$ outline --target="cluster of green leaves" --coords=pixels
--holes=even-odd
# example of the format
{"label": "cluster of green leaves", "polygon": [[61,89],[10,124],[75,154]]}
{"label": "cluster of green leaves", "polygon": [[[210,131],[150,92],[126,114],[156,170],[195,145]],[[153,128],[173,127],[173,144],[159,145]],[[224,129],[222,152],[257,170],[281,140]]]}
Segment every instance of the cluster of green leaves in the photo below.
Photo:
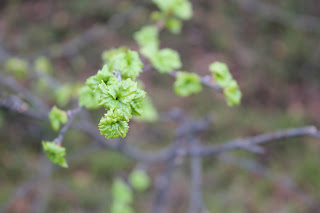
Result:
{"label": "cluster of green leaves", "polygon": [[174,84],[174,90],[176,94],[183,97],[193,94],[199,93],[202,89],[202,85],[200,77],[195,73],[182,72],[178,72],[177,75],[176,80]]}
{"label": "cluster of green leaves", "polygon": [[[133,201],[133,192],[130,187],[126,182],[121,179],[118,178],[113,181],[112,188],[112,192],[113,202],[111,208],[111,213],[134,213],[134,210],[131,205]],[[129,183],[131,184],[132,188],[140,192],[145,191],[150,185],[150,178],[145,171],[141,170],[135,170],[130,174],[129,179]]]}
{"label": "cluster of green leaves", "polygon": [[219,62],[213,62],[209,67],[210,71],[211,71],[216,82],[223,90],[228,105],[231,106],[239,105],[241,101],[242,94],[237,83],[233,78],[230,72],[229,71],[228,67],[225,63]]}
{"label": "cluster of green leaves", "polygon": [[68,165],[65,158],[66,153],[66,149],[57,144],[57,143],[49,141],[43,141],[42,143],[43,149],[46,154],[47,158],[51,160],[51,162],[52,162],[65,168],[69,167],[68,166]]}
{"label": "cluster of green leaves", "polygon": [[[89,109],[95,109],[102,105],[108,112],[100,119],[99,127],[100,133],[109,139],[120,137],[125,137],[128,131],[129,127],[128,123],[132,116],[140,116],[142,113],[143,100],[146,96],[146,92],[138,88],[137,83],[134,81],[142,71],[143,65],[137,52],[124,48],[119,48],[106,51],[101,55],[105,63],[102,69],[98,71],[96,75],[89,77],[86,82],[86,86],[82,87],[79,91],[79,105],[84,106]],[[115,76],[118,71],[121,76]]]}
{"label": "cluster of green leaves", "polygon": [[65,124],[68,120],[68,117],[66,112],[60,109],[55,106],[54,106],[50,112],[49,115],[49,119],[51,123],[53,129],[57,131],[60,127],[61,124]]}

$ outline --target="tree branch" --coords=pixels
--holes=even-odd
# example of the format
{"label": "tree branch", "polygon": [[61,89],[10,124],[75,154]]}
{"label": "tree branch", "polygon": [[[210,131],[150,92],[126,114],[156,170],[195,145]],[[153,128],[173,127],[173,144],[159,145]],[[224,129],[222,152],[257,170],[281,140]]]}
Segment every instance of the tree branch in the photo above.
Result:
{"label": "tree branch", "polygon": [[242,139],[236,139],[225,143],[221,145],[204,146],[194,151],[188,152],[188,154],[193,155],[198,155],[202,156],[215,155],[232,150],[239,149],[247,150],[252,152],[251,148],[270,142],[282,139],[303,136],[309,136],[317,138],[320,138],[320,131],[318,131],[316,127],[312,126],[305,126],[307,127],[295,128],[289,129],[281,131],[277,131],[256,136]]}
{"label": "tree branch", "polygon": [[54,140],[54,142],[58,144],[59,145],[61,145],[64,138],[65,134],[71,125],[75,116],[81,111],[82,107],[78,107],[72,110],[68,110],[67,112],[68,120],[67,122],[60,131],[58,136]]}

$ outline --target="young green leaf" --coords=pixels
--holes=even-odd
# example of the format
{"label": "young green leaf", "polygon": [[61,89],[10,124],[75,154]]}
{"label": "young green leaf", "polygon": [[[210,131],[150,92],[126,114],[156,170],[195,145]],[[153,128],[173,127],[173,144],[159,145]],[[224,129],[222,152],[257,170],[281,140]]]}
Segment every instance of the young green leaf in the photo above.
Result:
{"label": "young green leaf", "polygon": [[59,106],[66,106],[68,104],[74,93],[74,88],[73,86],[69,84],[66,84],[61,86],[55,91],[55,95],[56,101],[57,102]]}
{"label": "young green leaf", "polygon": [[139,191],[143,191],[147,189],[150,185],[150,178],[146,172],[142,170],[134,170],[130,175],[129,179],[132,186],[135,190]]}
{"label": "young green leaf", "polygon": [[146,26],[134,34],[134,39],[136,40],[140,47],[140,51],[144,56],[149,58],[150,57],[155,54],[158,50],[159,43],[158,34],[158,30],[155,26],[149,25],[151,26]]}
{"label": "young green leaf", "polygon": [[234,80],[232,80],[228,86],[224,89],[224,94],[226,98],[227,104],[230,106],[235,106],[240,104],[241,100],[242,94],[236,81]]}
{"label": "young green leaf", "polygon": [[99,106],[98,102],[100,98],[100,93],[97,89],[95,92],[87,86],[83,86],[83,87],[79,89],[79,106],[83,106],[87,108],[88,109],[95,109],[99,108]]}
{"label": "young green leaf", "polygon": [[126,79],[129,78],[134,79],[139,76],[140,73],[142,72],[143,64],[140,59],[138,53],[135,51],[127,50],[129,51],[119,53],[112,56],[108,62],[109,70],[112,71],[120,71],[122,79]]}
{"label": "young green leaf", "polygon": [[165,14],[161,12],[157,11],[155,11],[151,13],[150,17],[152,21],[158,21],[165,18]]}
{"label": "young green leaf", "polygon": [[105,135],[106,138],[109,139],[120,137],[124,138],[126,135],[128,131],[129,127],[124,114],[121,110],[115,109],[117,110],[110,109],[105,116],[101,118],[99,125],[99,128],[101,135]]}
{"label": "young green leaf", "polygon": [[201,79],[200,78],[197,74],[193,73],[181,72],[179,72],[178,71],[176,80],[174,84],[174,90],[176,94],[183,97],[187,96],[191,94],[199,93],[202,89]]}
{"label": "young green leaf", "polygon": [[131,114],[135,115],[139,115],[141,113],[139,104],[145,96],[145,92],[137,88],[137,83],[132,81],[131,79],[127,79],[127,80],[119,82],[116,84],[108,86],[102,82],[99,86],[101,94],[100,101],[99,99],[99,104],[104,106],[107,109],[118,109],[124,113],[124,120],[127,121],[133,116]]}
{"label": "young green leaf", "polygon": [[159,51],[151,58],[150,58],[152,65],[162,73],[168,73],[175,69],[180,69],[182,65],[179,54],[175,51],[171,49],[167,48],[164,48]]}
{"label": "young green leaf", "polygon": [[170,31],[171,32],[174,34],[179,34],[181,31],[182,26],[182,22],[179,20],[175,18],[168,18],[166,22],[166,26]]}
{"label": "young green leaf", "polygon": [[173,12],[175,16],[183,20],[187,20],[191,18],[193,14],[192,10],[192,6],[190,2],[187,0],[174,0]]}
{"label": "young green leaf", "polygon": [[147,96],[141,103],[141,111],[144,112],[140,114],[142,115],[134,118],[134,119],[139,121],[154,122],[158,119],[158,113],[156,109],[152,103],[151,99]]}
{"label": "young green leaf", "polygon": [[233,79],[232,75],[230,73],[228,68],[226,64],[221,62],[215,62],[211,64],[209,68],[213,75],[217,84],[223,88],[227,87]]}
{"label": "young green leaf", "polygon": [[95,92],[97,88],[98,88],[100,83],[103,82],[107,85],[111,85],[117,83],[118,81],[118,80],[113,73],[109,70],[108,65],[104,65],[102,69],[98,71],[96,75],[89,77],[86,81],[86,85]]}
{"label": "young green leaf", "polygon": [[154,45],[158,46],[159,42],[158,35],[158,30],[156,26],[150,25],[149,26],[145,26],[141,29],[135,33],[134,34],[134,38],[140,46]]}
{"label": "young green leaf", "polygon": [[105,62],[103,63],[108,63],[116,56],[120,54],[125,53],[129,50],[128,49],[127,47],[122,47],[118,48],[107,50],[102,53],[102,60]]}
{"label": "young green leaf", "polygon": [[60,127],[60,124],[65,124],[67,122],[68,118],[67,113],[65,111],[61,110],[55,106],[54,106],[50,112],[49,115],[49,119],[51,123],[53,129],[57,131]]}
{"label": "young green leaf", "polygon": [[66,153],[66,149],[65,148],[58,145],[54,142],[47,141],[43,141],[42,143],[43,149],[46,154],[47,158],[53,163],[61,166],[62,167],[67,168],[68,166],[68,165],[65,158]]}
{"label": "young green leaf", "polygon": [[114,202],[115,203],[129,204],[133,201],[133,197],[131,189],[128,186],[123,180],[116,178],[118,179],[115,179],[112,185],[112,194]]}
{"label": "young green leaf", "polygon": [[146,95],[146,92],[140,89],[137,89],[136,94],[135,92],[135,97],[133,99],[130,103],[131,111],[132,111],[132,115],[136,116],[140,116],[141,115],[143,111],[142,106],[142,102],[144,99]]}
{"label": "young green leaf", "polygon": [[18,58],[13,58],[15,57],[8,59],[5,64],[5,68],[8,72],[12,73],[15,77],[20,78],[21,78],[25,77],[28,69],[28,64],[25,60]]}

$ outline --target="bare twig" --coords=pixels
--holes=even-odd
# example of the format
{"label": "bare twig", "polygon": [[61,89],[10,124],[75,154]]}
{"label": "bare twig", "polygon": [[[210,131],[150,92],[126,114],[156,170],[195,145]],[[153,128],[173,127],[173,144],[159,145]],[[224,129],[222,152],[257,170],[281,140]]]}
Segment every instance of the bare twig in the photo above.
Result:
{"label": "bare twig", "polygon": [[[208,86],[208,87],[213,89],[217,91],[217,92],[221,92],[223,91],[221,87],[212,81],[212,78],[210,76],[206,75],[206,76],[201,77],[201,81],[203,85]],[[153,68],[151,64],[147,63],[147,65],[146,63],[143,69],[143,71],[149,71],[153,70]],[[175,78],[177,77],[177,71],[174,70],[169,73],[167,73]]]}
{"label": "bare twig", "polygon": [[306,127],[296,128],[280,131],[273,132],[252,137],[241,139],[236,139],[225,143],[221,145],[215,145],[202,147],[195,151],[190,152],[187,154],[206,156],[211,155],[215,155],[232,150],[238,149],[242,149],[246,150],[251,151],[250,148],[266,143],[282,139],[303,136],[309,136],[317,138],[320,138],[320,133],[315,126],[307,126]]}
{"label": "bare twig", "polygon": [[28,108],[30,107],[18,97],[14,95],[10,95],[10,96],[4,99],[0,99],[0,108],[24,115],[33,118],[37,119],[41,119],[45,116],[42,116],[37,112]]}
{"label": "bare twig", "polygon": [[33,104],[36,109],[37,107],[38,112],[43,115],[46,115],[48,111],[48,107],[37,97],[30,92],[19,84],[14,78],[5,76],[0,73],[0,83],[15,92],[22,95],[27,101]]}
{"label": "bare twig", "polygon": [[61,145],[65,134],[71,125],[75,116],[76,115],[81,112],[82,107],[78,107],[72,110],[69,110],[67,111],[68,119],[67,123],[64,126],[60,131],[58,137],[54,139],[54,142],[58,144],[59,145]]}

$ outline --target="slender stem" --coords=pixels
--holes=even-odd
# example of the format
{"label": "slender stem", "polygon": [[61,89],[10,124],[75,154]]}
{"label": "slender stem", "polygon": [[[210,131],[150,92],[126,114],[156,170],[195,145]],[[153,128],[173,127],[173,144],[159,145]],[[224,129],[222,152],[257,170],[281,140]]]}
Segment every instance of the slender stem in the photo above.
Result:
{"label": "slender stem", "polygon": [[189,152],[188,154],[193,155],[199,155],[204,156],[213,155],[217,155],[224,152],[237,149],[242,149],[250,151],[252,147],[255,147],[269,142],[276,141],[282,139],[303,136],[311,136],[316,138],[320,138],[320,131],[318,131],[316,127],[312,126],[306,126],[306,127],[287,129],[288,130],[277,131],[256,136],[247,138],[240,139],[236,139],[225,143],[221,145],[216,145],[199,147],[196,151]]}
{"label": "slender stem", "polygon": [[60,131],[58,136],[54,140],[54,142],[58,144],[59,145],[61,145],[65,135],[67,131],[70,127],[72,123],[75,116],[81,111],[82,107],[78,107],[72,110],[68,110],[67,112],[68,118],[68,120],[67,122]]}

